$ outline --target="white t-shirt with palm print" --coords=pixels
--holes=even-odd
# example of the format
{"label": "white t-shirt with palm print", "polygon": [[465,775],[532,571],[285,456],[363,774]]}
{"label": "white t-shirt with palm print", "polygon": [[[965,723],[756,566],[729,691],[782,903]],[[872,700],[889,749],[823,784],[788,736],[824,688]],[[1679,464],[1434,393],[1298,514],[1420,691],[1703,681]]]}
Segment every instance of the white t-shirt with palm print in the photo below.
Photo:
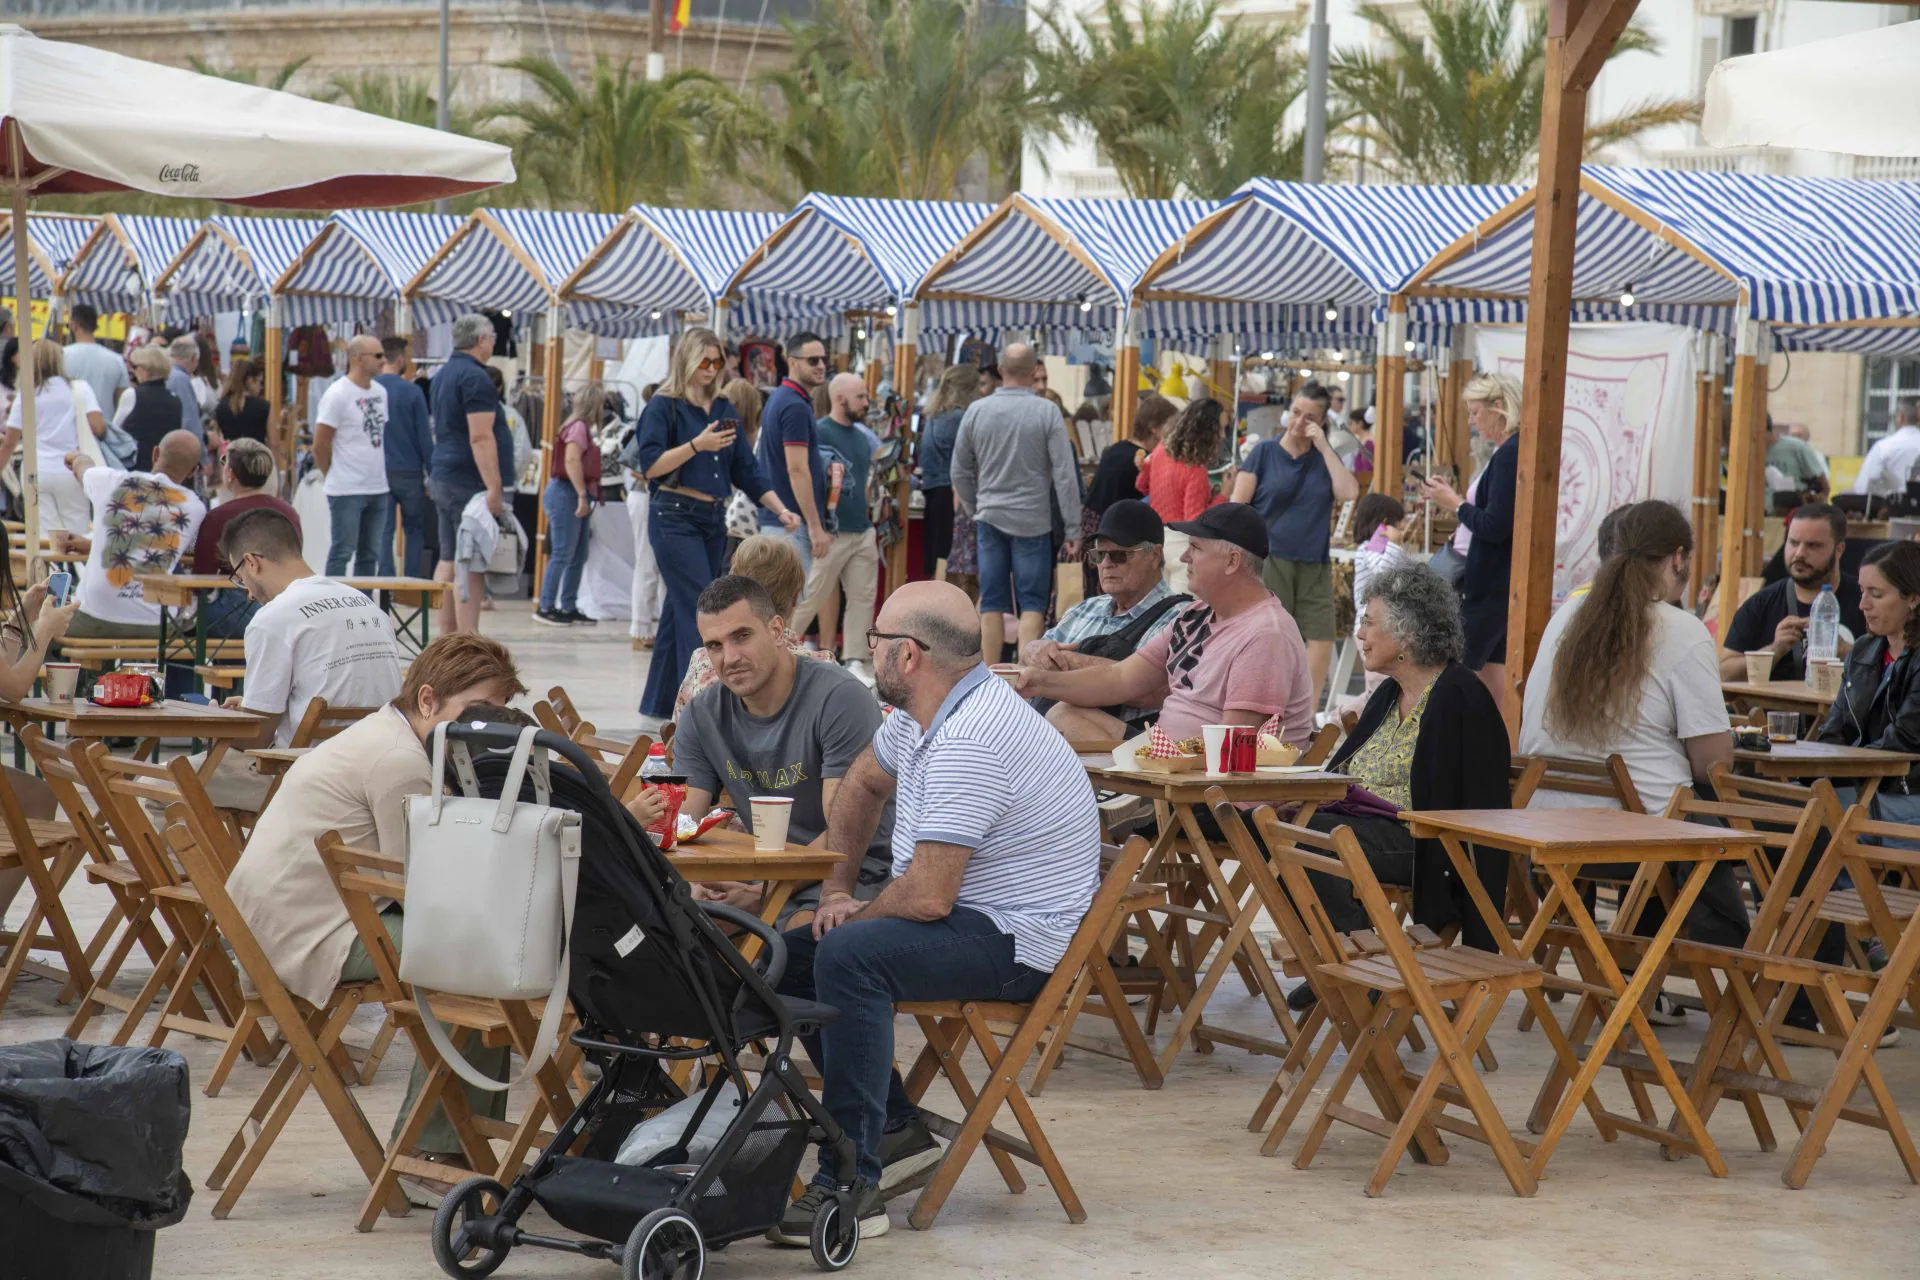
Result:
{"label": "white t-shirt with palm print", "polygon": [[184,554],[191,550],[207,511],[204,502],[186,486],[163,474],[124,471],[96,464],[85,471],[81,481],[94,513],[91,547],[77,596],[81,612],[102,622],[141,626],[159,624],[161,608],[145,601],[139,575],[171,573]]}

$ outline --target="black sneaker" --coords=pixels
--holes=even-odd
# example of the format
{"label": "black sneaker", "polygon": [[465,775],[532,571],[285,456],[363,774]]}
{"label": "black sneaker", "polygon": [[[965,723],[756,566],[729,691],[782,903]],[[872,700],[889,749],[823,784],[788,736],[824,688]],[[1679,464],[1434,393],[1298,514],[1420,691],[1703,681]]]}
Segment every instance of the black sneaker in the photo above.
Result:
{"label": "black sneaker", "polygon": [[[809,1247],[812,1227],[817,1211],[834,1193],[831,1188],[816,1184],[810,1186],[800,1198],[791,1204],[779,1222],[768,1229],[768,1239],[777,1244],[803,1248]],[[890,1230],[890,1222],[878,1189],[872,1187],[863,1198],[859,1207],[860,1239],[865,1240],[884,1235]]]}
{"label": "black sneaker", "polygon": [[944,1151],[923,1121],[916,1116],[899,1129],[884,1134],[880,1146],[882,1170],[878,1186],[880,1191],[886,1192],[940,1162]]}
{"label": "black sneaker", "polygon": [[1289,1009],[1296,1013],[1303,1013],[1313,1008],[1319,999],[1310,982],[1303,981],[1287,994],[1287,1004]]}
{"label": "black sneaker", "polygon": [[597,620],[583,614],[576,609],[557,612],[569,622],[574,625],[591,626],[597,625]]}
{"label": "black sneaker", "polygon": [[537,609],[533,615],[533,620],[538,623],[555,627],[567,627],[572,625],[572,620],[568,615],[553,609]]}

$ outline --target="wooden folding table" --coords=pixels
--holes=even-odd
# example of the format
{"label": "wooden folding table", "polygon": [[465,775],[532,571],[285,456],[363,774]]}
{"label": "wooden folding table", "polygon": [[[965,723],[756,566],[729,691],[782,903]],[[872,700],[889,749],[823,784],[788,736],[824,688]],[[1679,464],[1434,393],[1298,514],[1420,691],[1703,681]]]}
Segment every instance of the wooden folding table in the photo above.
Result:
{"label": "wooden folding table", "polygon": [[1770,750],[1735,750],[1735,761],[1760,778],[1782,781],[1800,781],[1824,777],[1837,780],[1858,779],[1861,783],[1858,802],[1870,803],[1883,779],[1904,777],[1920,759],[1920,755],[1862,747],[1844,746],[1819,742],[1770,743]]}
{"label": "wooden folding table", "polygon": [[62,703],[40,697],[15,701],[0,700],[0,717],[16,725],[31,722],[60,725],[73,738],[132,738],[140,741],[137,758],[157,758],[158,745],[164,737],[206,739],[212,744],[198,773],[204,779],[210,777],[231,742],[259,737],[266,719],[255,713],[168,699],[142,707],[106,707],[78,697]]}
{"label": "wooden folding table", "polygon": [[[1585,945],[1583,994],[1611,1007],[1593,1042],[1576,1052],[1539,987],[1525,994],[1556,1053],[1543,1096],[1559,1084],[1562,1070],[1573,1082],[1560,1097],[1529,1163],[1535,1177],[1540,1176],[1579,1107],[1586,1106],[1607,1141],[1620,1131],[1701,1156],[1714,1176],[1725,1177],[1728,1171],[1692,1101],[1642,1011],[1643,1000],[1665,970],[1667,954],[1716,862],[1741,860],[1764,842],[1749,833],[1613,809],[1560,808],[1519,810],[1408,811],[1401,815],[1416,838],[1438,838],[1494,937],[1510,957],[1519,961],[1536,954],[1549,928],[1563,912]],[[1631,977],[1624,976],[1574,882],[1585,865],[1635,863],[1638,877],[1662,872],[1670,862],[1693,864]],[[1593,1086],[1622,1034],[1630,1028],[1674,1104],[1681,1132],[1605,1110]],[[1547,876],[1551,887],[1522,937],[1517,941],[1477,878],[1466,844],[1486,845],[1527,857]]]}
{"label": "wooden folding table", "polygon": [[705,833],[692,843],[677,843],[665,856],[683,877],[693,883],[762,882],[765,887],[759,915],[767,924],[774,924],[796,889],[825,880],[844,860],[844,855],[818,847],[789,845],[781,852],[757,851],[751,834],[720,828]]}
{"label": "wooden folding table", "polygon": [[[1229,878],[1221,863],[1235,860],[1229,845],[1207,839],[1203,822],[1209,788],[1218,787],[1237,805],[1301,806],[1293,821],[1303,824],[1317,805],[1343,799],[1353,779],[1324,772],[1265,771],[1249,774],[1171,773],[1113,768],[1111,757],[1081,757],[1095,788],[1154,800],[1160,828],[1140,878],[1168,884],[1175,901],[1159,909],[1169,916],[1166,937],[1188,952],[1197,982],[1189,989],[1167,946],[1148,939],[1181,1016],[1157,1060],[1164,1076],[1190,1036],[1205,1051],[1217,1042],[1279,1057],[1285,1057],[1294,1030],[1283,993],[1251,930],[1263,906],[1256,878],[1240,872]],[[1204,1009],[1226,972],[1237,964],[1266,1000],[1286,1043],[1204,1023]],[[1187,933],[1189,922],[1204,925],[1195,935]]]}

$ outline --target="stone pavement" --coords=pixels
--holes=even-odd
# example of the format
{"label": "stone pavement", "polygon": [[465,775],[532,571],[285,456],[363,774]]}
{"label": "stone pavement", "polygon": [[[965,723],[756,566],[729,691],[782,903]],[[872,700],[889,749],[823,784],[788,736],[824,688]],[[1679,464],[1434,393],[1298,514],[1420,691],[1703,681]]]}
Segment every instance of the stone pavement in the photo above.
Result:
{"label": "stone pavement", "polygon": [[[975,1159],[931,1232],[912,1232],[897,1204],[889,1237],[865,1242],[851,1274],[924,1277],[1211,1277],[1312,1278],[1586,1278],[1912,1277],[1920,1251],[1920,1190],[1907,1182],[1884,1134],[1843,1123],[1805,1191],[1787,1191],[1777,1179],[1787,1152],[1758,1153],[1740,1106],[1723,1105],[1712,1127],[1732,1174],[1717,1181],[1696,1160],[1669,1162],[1640,1140],[1602,1143],[1584,1116],[1575,1121],[1535,1199],[1515,1199],[1484,1148],[1455,1141],[1445,1167],[1402,1165],[1383,1200],[1368,1200],[1360,1191],[1380,1148],[1374,1137],[1338,1126],[1309,1171],[1291,1167],[1304,1122],[1277,1158],[1263,1159],[1245,1121],[1272,1076],[1273,1061],[1227,1049],[1183,1055],[1162,1091],[1144,1092],[1124,1064],[1073,1051],[1035,1106],[1090,1215],[1085,1225],[1068,1225],[1049,1187],[1032,1175],[1025,1195],[1010,1196],[985,1156]],[[204,1188],[186,1221],[160,1235],[155,1275],[172,1280],[364,1280],[439,1276],[428,1247],[429,1212],[383,1220],[365,1236],[351,1229],[366,1186],[322,1108],[308,1096],[229,1220],[214,1222]],[[511,644],[534,691],[564,682],[582,711],[606,732],[631,733],[647,655],[630,651],[623,624],[564,632],[536,626],[504,606],[482,625]],[[178,1036],[169,1041],[193,1066],[195,1117],[185,1162],[197,1184],[244,1117],[266,1073],[243,1062],[217,1100],[197,1088],[217,1056],[213,1047]],[[1502,1065],[1485,1079],[1510,1122],[1521,1122],[1547,1064],[1544,1037],[1516,1031],[1517,1002],[1510,1003],[1490,1041]],[[746,1241],[711,1257],[707,1274],[722,1279],[816,1274],[807,1253]],[[29,978],[0,1018],[0,1043],[60,1035],[67,1013],[52,1004],[53,984]],[[383,1138],[398,1107],[412,1055],[403,1037],[359,1101]],[[1911,1127],[1920,1127],[1920,1037],[1908,1031],[1906,1043],[1879,1057]],[[506,1260],[499,1277],[610,1277],[608,1263],[524,1250]],[[1211,1007],[1225,1024],[1257,1032],[1263,1013],[1230,981]],[[1795,1073],[1819,1080],[1831,1059],[1822,1051],[1787,1050]],[[1704,1027],[1697,1014],[1662,1042],[1687,1057]],[[70,892],[77,917],[99,919],[100,902],[78,887]],[[1783,1106],[1767,1104],[1776,1131],[1789,1143],[1794,1128]],[[1629,1106],[1614,1075],[1601,1085],[1610,1104]],[[917,1050],[917,1034],[901,1023],[901,1056]],[[368,1011],[352,1033],[363,1041],[378,1023]]]}

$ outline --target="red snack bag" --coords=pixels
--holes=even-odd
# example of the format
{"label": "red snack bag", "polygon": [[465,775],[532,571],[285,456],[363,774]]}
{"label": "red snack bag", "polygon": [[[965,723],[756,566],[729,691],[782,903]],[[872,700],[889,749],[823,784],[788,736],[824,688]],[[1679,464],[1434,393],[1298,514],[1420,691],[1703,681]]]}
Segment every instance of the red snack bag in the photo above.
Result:
{"label": "red snack bag", "polygon": [[671,849],[675,841],[679,813],[687,794],[687,780],[684,776],[656,775],[645,783],[647,788],[661,792],[666,800],[665,810],[660,818],[646,827],[658,847],[663,851]]}
{"label": "red snack bag", "polygon": [[143,707],[153,703],[151,678],[143,674],[117,671],[101,675],[95,683],[92,699],[98,705],[117,707]]}

